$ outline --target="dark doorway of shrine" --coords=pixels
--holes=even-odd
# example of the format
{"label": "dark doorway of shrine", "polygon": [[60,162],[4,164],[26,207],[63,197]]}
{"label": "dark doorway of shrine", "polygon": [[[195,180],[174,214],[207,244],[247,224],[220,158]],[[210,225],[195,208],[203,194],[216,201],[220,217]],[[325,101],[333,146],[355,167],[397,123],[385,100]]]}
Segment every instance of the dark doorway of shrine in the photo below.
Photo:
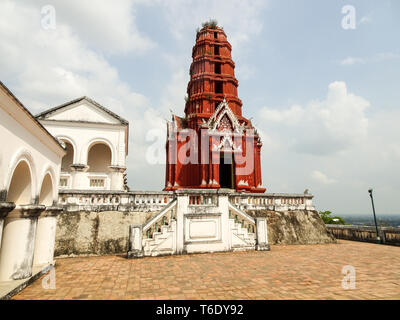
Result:
{"label": "dark doorway of shrine", "polygon": [[219,180],[221,188],[226,188],[233,189],[235,188],[234,183],[234,162],[233,155],[234,154],[230,153],[221,152],[220,155],[219,176]]}

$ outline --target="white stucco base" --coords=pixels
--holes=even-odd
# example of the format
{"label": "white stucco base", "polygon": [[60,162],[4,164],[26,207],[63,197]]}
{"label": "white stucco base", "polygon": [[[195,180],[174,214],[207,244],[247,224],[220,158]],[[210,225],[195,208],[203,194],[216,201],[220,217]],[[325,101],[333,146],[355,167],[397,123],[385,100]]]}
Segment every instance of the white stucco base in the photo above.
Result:
{"label": "white stucco base", "polygon": [[35,241],[37,222],[37,216],[46,208],[43,206],[18,206],[13,211],[9,213],[4,222],[2,244],[0,254],[0,281],[8,281],[27,278],[31,276],[32,270]]}
{"label": "white stucco base", "polygon": [[132,225],[130,233],[130,249],[127,257],[155,256],[169,254],[201,253],[210,252],[245,250],[269,250],[266,223],[266,218],[257,218],[257,221],[229,203],[229,195],[231,191],[222,189],[217,191],[203,190],[176,190],[177,198],[145,225]]}
{"label": "white stucco base", "polygon": [[50,207],[43,213],[39,216],[37,224],[34,255],[33,265],[39,265],[50,264],[53,262],[57,220],[57,215],[62,209],[55,207]]}

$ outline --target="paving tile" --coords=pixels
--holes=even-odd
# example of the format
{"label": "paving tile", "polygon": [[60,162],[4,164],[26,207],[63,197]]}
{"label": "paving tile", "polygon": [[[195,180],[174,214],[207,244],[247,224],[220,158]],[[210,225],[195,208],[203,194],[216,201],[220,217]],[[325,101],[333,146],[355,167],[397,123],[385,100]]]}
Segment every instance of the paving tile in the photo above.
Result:
{"label": "paving tile", "polygon": [[[56,270],[56,290],[43,290],[41,278],[12,298],[17,299],[141,299],[159,300],[164,299],[208,299],[212,300],[225,299],[273,300],[282,299],[320,299],[324,300],[341,299],[400,299],[400,248],[373,244],[340,240],[337,244],[287,246],[275,244],[269,252],[252,251],[158,257],[129,260],[119,256],[92,257],[57,259]],[[354,266],[356,273],[356,290],[346,290],[342,289],[342,268],[348,265]]]}

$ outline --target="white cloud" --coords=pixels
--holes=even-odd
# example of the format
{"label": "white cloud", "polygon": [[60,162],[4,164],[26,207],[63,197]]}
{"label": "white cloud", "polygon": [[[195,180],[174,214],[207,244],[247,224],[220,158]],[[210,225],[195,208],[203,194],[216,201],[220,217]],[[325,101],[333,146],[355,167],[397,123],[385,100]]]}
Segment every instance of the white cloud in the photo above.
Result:
{"label": "white cloud", "polygon": [[348,57],[340,61],[341,66],[342,65],[352,65],[359,64],[376,63],[385,61],[390,60],[400,59],[400,54],[391,52],[382,52],[384,53],[379,53],[371,57]]}
{"label": "white cloud", "polygon": [[323,173],[317,170],[316,170],[312,172],[311,177],[317,181],[318,182],[324,184],[331,184],[336,182],[336,180],[334,179],[329,178]]}
{"label": "white cloud", "polygon": [[257,35],[261,32],[263,24],[261,16],[262,9],[266,6],[267,2],[260,0],[251,0],[247,1],[235,0],[222,0],[218,1],[208,0],[203,1],[187,0],[171,0],[167,1],[161,0],[154,0],[154,2],[162,5],[165,9],[165,16],[170,26],[170,30],[177,39],[183,39],[184,35],[189,33],[194,36],[196,28],[201,27],[202,23],[210,19],[216,19],[219,25],[223,27],[229,35],[229,39],[235,51],[241,49],[242,44],[246,43],[252,36]]}
{"label": "white cloud", "polygon": [[358,63],[366,63],[366,59],[362,58],[350,57],[348,57],[339,62],[342,65],[352,65]]}
{"label": "white cloud", "polygon": [[[87,4],[79,5],[74,1],[75,7],[69,2],[56,2],[58,16],[56,30],[45,30],[40,27],[40,8],[23,2],[0,1],[0,57],[0,78],[33,113],[55,106],[81,96],[86,95],[124,117],[130,122],[130,142],[128,162],[128,178],[131,184],[137,187],[135,178],[139,176],[144,181],[148,181],[147,175],[155,169],[149,167],[144,156],[146,147],[150,143],[145,140],[147,130],[166,126],[158,111],[151,107],[150,102],[146,96],[133,90],[129,85],[120,79],[117,69],[110,64],[100,52],[106,52],[111,48],[115,54],[118,50],[113,50],[123,42],[132,40],[133,35],[117,28],[127,28],[127,24],[122,21],[120,27],[109,26],[117,33],[121,31],[121,35],[115,35],[115,42],[107,42],[111,34],[104,33],[104,43],[95,41],[96,50],[87,45],[86,37],[90,36],[90,29],[84,34],[77,31],[84,25],[83,21],[59,17],[68,15],[64,10],[70,10],[70,15],[75,10],[82,9],[81,15],[85,15],[90,8]],[[96,7],[101,7],[100,13],[94,13],[88,20],[99,33],[98,39],[107,27],[100,22],[104,18],[109,24],[114,20],[103,9],[111,5],[96,1]],[[115,7],[108,12],[117,22],[120,11],[127,8],[128,2],[124,1],[111,4]],[[135,49],[130,47],[123,47],[122,51]],[[120,19],[127,19],[123,14]]]}
{"label": "white cloud", "polygon": [[274,122],[280,123],[280,122],[289,124],[293,124],[297,123],[303,119],[305,110],[304,110],[302,106],[298,105],[293,105],[288,109],[284,110],[265,108],[262,109],[261,112],[262,115],[264,120]]}
{"label": "white cloud", "polygon": [[400,116],[399,108],[390,110],[373,105],[370,112],[365,112],[370,103],[364,98],[348,92],[346,84],[342,82],[335,82],[329,85],[327,97],[322,100],[314,100],[305,105],[295,105],[283,108],[262,108],[260,111],[259,130],[269,137],[262,150],[262,168],[265,185],[270,192],[300,192],[307,188],[315,196],[314,200],[317,210],[335,210],[338,214],[361,213],[369,212],[370,204],[367,191],[372,186],[376,192],[376,201],[381,213],[395,213],[397,209],[392,200],[397,197],[400,189],[400,165],[400,127],[397,123]]}
{"label": "white cloud", "polygon": [[356,144],[366,137],[368,125],[368,120],[365,115],[365,109],[369,106],[369,102],[363,98],[347,92],[347,85],[343,82],[334,82],[329,85],[328,92],[326,99],[321,101],[316,100],[312,101],[305,106],[295,105],[289,108],[283,109],[273,109],[265,107],[261,109],[260,114],[264,121],[266,127],[270,126],[276,128],[284,129],[289,135],[284,143],[289,147],[301,153],[308,153],[318,155],[332,154],[346,149]]}
{"label": "white cloud", "polygon": [[[119,0],[115,2],[106,0],[87,0],[83,1],[77,0],[53,0],[49,3],[55,7],[57,27],[62,26],[67,24],[73,34],[78,36],[82,40],[91,47],[101,52],[108,54],[124,54],[128,53],[139,54],[145,53],[156,45],[153,41],[137,29],[136,22],[135,0]],[[50,4],[45,0],[34,1],[24,0],[19,2],[33,11],[40,16],[40,11],[42,6]]]}
{"label": "white cloud", "polygon": [[235,69],[236,78],[243,80],[248,80],[252,78],[253,78],[256,73],[256,69],[254,66],[247,64],[244,63],[240,65]]}
{"label": "white cloud", "polygon": [[184,110],[185,101],[184,99],[187,94],[187,86],[190,79],[189,70],[191,61],[190,57],[185,57],[189,59],[184,59],[184,56],[177,57],[176,55],[167,53],[163,53],[162,58],[171,71],[169,80],[166,85],[161,94],[160,106],[164,113],[169,119],[169,110],[171,109],[174,113],[182,115]]}
{"label": "white cloud", "polygon": [[[40,6],[36,7],[11,1],[2,1],[0,5],[0,21],[4,22],[0,26],[0,56],[0,73],[2,78],[15,85],[19,97],[34,111],[43,108],[44,100],[48,105],[54,104],[83,95],[89,95],[106,103],[110,102],[117,103],[115,111],[121,112],[124,106],[129,105],[131,109],[148,105],[148,101],[143,95],[133,92],[128,86],[119,79],[118,71],[99,53],[87,47],[85,41],[80,38],[78,33],[70,26],[75,23],[58,18],[56,30],[45,30],[40,27]],[[82,9],[84,15],[87,6],[76,6]],[[101,22],[94,19],[93,23],[102,26]],[[102,3],[98,3],[98,7],[102,7]],[[101,26],[98,32],[102,32]],[[61,2],[56,4],[62,6]]]}
{"label": "white cloud", "polygon": [[361,24],[365,24],[373,22],[372,21],[372,17],[371,19],[370,15],[366,15],[368,16],[364,16],[360,19],[359,23]]}

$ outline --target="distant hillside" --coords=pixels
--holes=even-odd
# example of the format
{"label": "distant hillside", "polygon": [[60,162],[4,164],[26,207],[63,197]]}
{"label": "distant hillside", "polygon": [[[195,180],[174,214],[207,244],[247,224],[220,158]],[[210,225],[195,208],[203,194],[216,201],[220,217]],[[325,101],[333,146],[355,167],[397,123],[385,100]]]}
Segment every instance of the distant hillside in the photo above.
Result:
{"label": "distant hillside", "polygon": [[[341,215],[346,222],[347,224],[360,225],[367,225],[374,226],[374,222],[373,215],[372,213],[368,215]],[[385,226],[400,227],[400,214],[398,215],[377,215],[377,222],[379,226]]]}

